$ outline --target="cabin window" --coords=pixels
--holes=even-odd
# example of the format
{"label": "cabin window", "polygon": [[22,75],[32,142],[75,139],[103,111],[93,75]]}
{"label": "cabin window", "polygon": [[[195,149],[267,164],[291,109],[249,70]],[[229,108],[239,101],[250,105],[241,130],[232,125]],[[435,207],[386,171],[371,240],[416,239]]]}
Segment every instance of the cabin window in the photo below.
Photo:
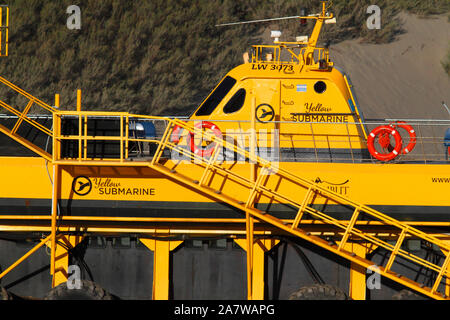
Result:
{"label": "cabin window", "polygon": [[322,81],[319,81],[315,83],[314,88],[315,92],[321,94],[325,92],[327,88],[326,83]]}
{"label": "cabin window", "polygon": [[207,116],[211,114],[228,93],[237,82],[234,78],[227,76],[222,81],[216,88],[210,96],[209,96],[196,113],[196,116]]}
{"label": "cabin window", "polygon": [[243,106],[245,101],[246,93],[245,89],[239,89],[233,96],[225,106],[223,110],[226,114],[234,113],[240,110]]}

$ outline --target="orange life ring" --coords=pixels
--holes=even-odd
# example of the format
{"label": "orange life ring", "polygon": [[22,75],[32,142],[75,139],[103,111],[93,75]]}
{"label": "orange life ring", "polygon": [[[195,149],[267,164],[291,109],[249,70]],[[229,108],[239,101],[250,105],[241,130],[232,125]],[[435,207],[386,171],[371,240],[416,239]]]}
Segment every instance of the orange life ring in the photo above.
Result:
{"label": "orange life ring", "polygon": [[[381,161],[389,161],[395,159],[400,153],[402,149],[402,139],[400,135],[396,129],[391,126],[384,125],[376,128],[369,134],[367,142],[369,151],[374,158]],[[376,150],[374,145],[375,138],[379,136],[379,144],[390,151],[389,153],[381,153]],[[395,146],[393,149],[390,144],[390,136],[393,136],[395,140]]]}
{"label": "orange life ring", "polygon": [[[191,132],[188,136],[188,143],[190,146],[191,151],[195,154],[201,157],[207,157],[211,156],[214,151],[214,150],[216,143],[214,142],[209,144],[205,147],[199,146],[195,144],[194,138],[194,134],[195,133]],[[209,129],[213,131],[215,136],[218,138],[222,139],[222,133],[218,126],[210,122],[206,121],[201,121],[196,124],[195,127],[199,129]]]}
{"label": "orange life ring", "polygon": [[407,147],[403,148],[401,154],[406,154],[411,152],[414,148],[416,144],[417,140],[417,136],[415,131],[412,126],[408,125],[407,123],[402,121],[398,121],[391,125],[394,127],[398,127],[403,129],[407,131],[409,135],[410,139],[408,144]]}

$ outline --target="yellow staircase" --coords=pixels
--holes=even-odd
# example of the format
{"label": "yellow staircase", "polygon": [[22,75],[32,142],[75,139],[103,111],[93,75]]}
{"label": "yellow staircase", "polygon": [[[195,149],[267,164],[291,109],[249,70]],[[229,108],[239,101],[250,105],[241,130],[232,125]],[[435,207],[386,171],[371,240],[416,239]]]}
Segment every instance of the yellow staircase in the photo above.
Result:
{"label": "yellow staircase", "polygon": [[43,111],[50,114],[54,114],[57,110],[28,93],[18,87],[2,77],[0,77],[0,83],[2,83],[27,100],[26,106],[21,111],[18,107],[14,107],[5,102],[0,99],[0,106],[7,111],[9,115],[18,117],[12,129],[0,124],[0,131],[42,157],[49,161],[52,161],[52,155],[41,147],[38,146],[31,141],[19,134],[19,129],[26,123],[30,125],[33,128],[37,129],[39,133],[43,134],[51,140],[53,137],[53,131],[30,117],[29,114],[33,106],[37,106],[39,109],[43,109]]}
{"label": "yellow staircase", "polygon": [[[300,177],[284,170],[272,163],[234,145],[218,138],[211,134],[187,125],[183,122],[175,120],[169,120],[169,125],[161,141],[150,167],[172,179],[219,201],[230,205],[249,214],[258,220],[265,222],[286,232],[315,244],[363,267],[377,270],[381,275],[432,298],[437,299],[450,299],[445,294],[438,290],[445,286],[441,285],[442,280],[449,277],[448,265],[450,261],[450,247],[447,243],[392,218],[373,209],[320,186],[312,181]],[[180,126],[205,140],[214,141],[215,145],[215,152],[209,159],[200,157],[183,147],[171,142],[170,137],[175,126]],[[427,269],[436,272],[437,276],[433,286],[427,287],[391,270],[392,266],[399,256]],[[259,175],[256,175],[256,180],[240,175],[217,160],[220,149],[227,149],[239,154],[255,164],[259,169]],[[386,265],[378,266],[373,262],[357,256],[353,253],[345,249],[349,239],[358,240],[383,248],[391,253]],[[423,259],[401,247],[406,238],[420,239],[436,246],[444,253],[446,257],[442,264],[438,265]],[[298,209],[295,219],[291,222],[287,223],[261,210],[254,208],[255,200],[262,196],[288,204]],[[163,159],[162,155],[165,148],[173,150],[191,159],[193,163],[204,168],[200,176],[193,179],[191,172],[188,177],[185,173],[176,171],[177,164]],[[306,214],[329,226],[334,226],[337,230],[333,243],[324,239],[301,230],[302,219]],[[328,201],[352,208],[353,214],[349,221],[338,220],[314,208],[314,203],[319,197]],[[356,227],[356,223],[364,214],[364,222],[369,217],[371,221],[376,221],[383,226],[392,228],[392,234],[397,236],[396,242],[392,244],[378,236],[361,231]],[[210,187],[212,179],[218,178],[223,180],[223,184],[233,181],[245,187],[248,192],[237,197],[231,197],[219,190]],[[268,179],[275,179],[289,182],[295,190],[306,190],[306,196],[301,199],[296,199],[269,188]]]}
{"label": "yellow staircase", "polygon": [[[61,112],[37,99],[0,77],[0,82],[4,83],[28,99],[28,103],[24,110],[20,111],[1,101],[0,106],[19,118],[12,130],[0,125],[0,131],[57,165],[134,166],[148,166],[172,180],[240,210],[258,221],[267,223],[289,234],[306,240],[365,268],[375,268],[383,276],[434,299],[450,299],[445,294],[444,280],[449,278],[450,247],[446,242],[401,222],[362,204],[356,202],[299,176],[287,171],[249,151],[240,148],[184,121],[160,117],[138,116],[125,113]],[[24,121],[53,139],[54,150],[61,150],[58,146],[64,139],[79,139],[79,143],[86,148],[89,141],[114,140],[121,142],[120,158],[115,160],[89,159],[85,157],[77,159],[63,159],[57,152],[49,153],[17,134],[17,130]],[[165,121],[167,126],[161,139],[138,141],[156,143],[159,147],[150,162],[131,161],[123,154],[128,154],[127,148],[130,141],[137,141],[128,137],[130,118],[136,119]],[[66,114],[79,116],[80,122],[87,123],[88,117],[109,114],[119,118],[124,130],[120,136],[91,137],[87,136],[87,125],[80,125],[79,135],[71,137],[65,137],[60,134],[61,117]],[[214,143],[214,153],[208,158],[204,158],[192,152],[183,145],[172,142],[171,136],[177,126],[207,141]],[[427,287],[391,270],[394,263],[400,257],[417,265],[435,272],[437,276],[432,287]],[[446,255],[443,263],[438,265],[420,257],[402,247],[405,239],[417,239],[425,241],[438,247]],[[360,241],[390,251],[390,257],[385,265],[378,266],[372,261],[359,257],[345,246],[352,241]],[[297,211],[296,218],[287,223],[254,206],[261,197],[289,205]],[[239,155],[251,163],[254,169],[253,176],[244,176],[238,173],[233,166],[227,166],[218,157],[220,150],[227,150]],[[314,204],[319,199],[350,208],[353,212],[351,220],[342,220],[334,218],[317,209]],[[301,229],[305,215],[336,230],[332,242]],[[396,240],[393,244],[381,236],[358,229],[357,219],[375,221],[383,227],[391,228]],[[55,127],[51,130],[45,127],[28,117],[28,112],[34,103],[53,115]],[[174,151],[185,156],[191,164],[203,168],[199,171],[177,172],[178,163],[163,157],[166,150]],[[300,199],[294,198],[272,187],[274,179],[288,187],[283,190],[297,190],[307,195]],[[231,196],[225,192],[223,188],[213,188],[212,185],[228,185],[234,183],[245,188],[246,192]],[[195,172],[202,172],[195,177],[191,176]],[[247,227],[247,232],[253,228]]]}

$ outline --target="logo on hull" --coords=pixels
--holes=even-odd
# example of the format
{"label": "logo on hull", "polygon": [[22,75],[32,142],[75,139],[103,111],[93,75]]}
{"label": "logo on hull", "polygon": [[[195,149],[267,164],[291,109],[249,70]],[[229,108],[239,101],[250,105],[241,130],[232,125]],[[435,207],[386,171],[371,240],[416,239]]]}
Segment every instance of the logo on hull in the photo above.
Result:
{"label": "logo on hull", "polygon": [[85,196],[91,192],[92,188],[92,182],[88,177],[84,176],[79,176],[74,179],[72,185],[72,191],[76,194],[80,196]]}

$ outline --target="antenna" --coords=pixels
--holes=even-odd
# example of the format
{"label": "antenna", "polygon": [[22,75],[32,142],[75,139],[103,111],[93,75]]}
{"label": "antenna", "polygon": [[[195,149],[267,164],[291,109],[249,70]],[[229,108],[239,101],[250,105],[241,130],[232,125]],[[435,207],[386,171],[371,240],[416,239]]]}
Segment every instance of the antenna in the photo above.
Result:
{"label": "antenna", "polygon": [[217,27],[225,26],[238,25],[255,23],[259,23],[272,21],[276,21],[292,19],[297,19],[302,17],[300,16],[289,16],[287,17],[273,18],[256,20],[239,22],[227,23],[215,25]]}
{"label": "antenna", "polygon": [[449,108],[443,100],[442,103],[442,104],[446,109],[450,116],[450,109]]}
{"label": "antenna", "polygon": [[255,20],[238,22],[226,23],[214,25],[217,27],[239,25],[257,23],[286,20],[293,19],[301,19],[301,25],[306,25],[306,19],[321,19],[327,24],[332,23],[336,23],[336,19],[334,18],[332,14],[330,15],[325,11],[330,7],[332,2],[330,1],[328,8],[326,5],[328,1],[321,1],[322,5],[322,9],[321,13],[305,15],[306,10],[302,8],[301,13],[303,15],[295,16],[289,16],[277,18],[272,18]]}

